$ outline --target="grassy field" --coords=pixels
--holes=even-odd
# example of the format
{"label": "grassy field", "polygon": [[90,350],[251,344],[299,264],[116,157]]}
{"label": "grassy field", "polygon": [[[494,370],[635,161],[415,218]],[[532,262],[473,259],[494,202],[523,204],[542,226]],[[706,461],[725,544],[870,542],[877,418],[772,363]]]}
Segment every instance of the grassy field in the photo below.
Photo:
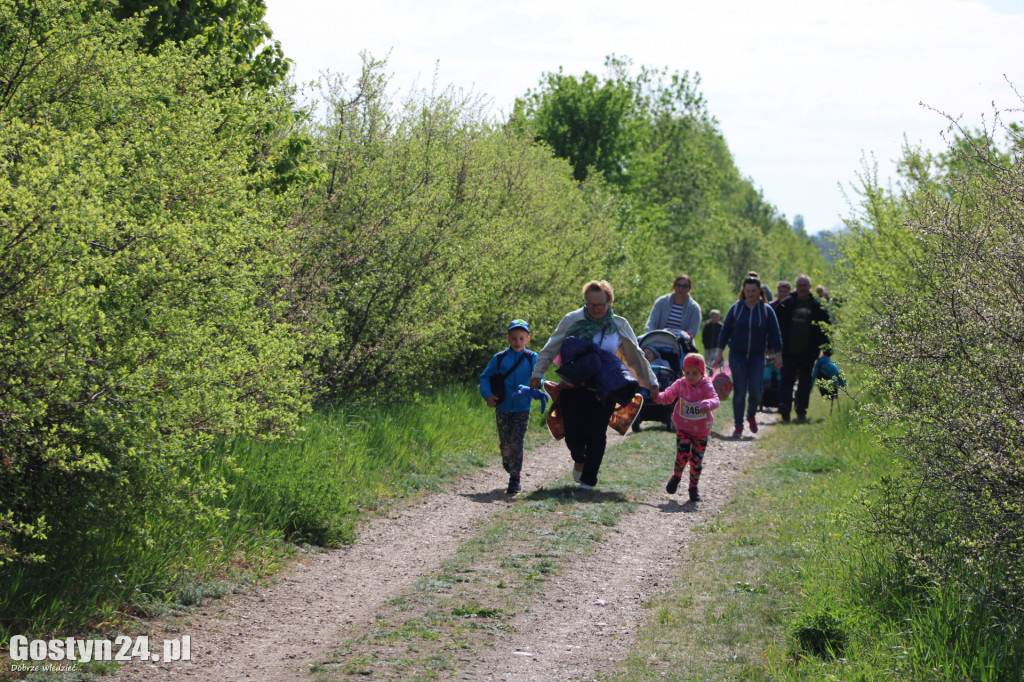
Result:
{"label": "grassy field", "polygon": [[625,666],[613,680],[910,680],[1022,680],[1021,621],[1005,622],[970,598],[917,579],[905,560],[887,550],[884,540],[868,533],[864,521],[870,512],[873,487],[885,476],[898,476],[899,464],[889,453],[879,450],[859,429],[848,398],[830,413],[827,404],[814,397],[809,424],[780,424],[761,439],[762,453],[737,486],[737,495],[714,525],[708,525],[683,567],[681,582],[650,606],[652,613]]}

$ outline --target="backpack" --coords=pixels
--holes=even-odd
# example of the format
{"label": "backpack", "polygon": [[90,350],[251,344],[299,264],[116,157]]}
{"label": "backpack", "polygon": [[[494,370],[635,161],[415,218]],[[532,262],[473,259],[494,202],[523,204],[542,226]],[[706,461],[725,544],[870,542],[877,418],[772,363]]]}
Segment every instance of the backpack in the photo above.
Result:
{"label": "backpack", "polygon": [[813,373],[813,378],[822,396],[828,400],[832,400],[838,397],[840,389],[846,386],[846,381],[840,372],[838,366],[830,358],[827,363],[823,361],[826,356],[823,356],[816,362]]}
{"label": "backpack", "polygon": [[728,399],[733,389],[733,383],[730,376],[724,372],[720,367],[712,378],[713,385],[719,397],[720,401],[724,401]]}
{"label": "backpack", "polygon": [[[533,359],[536,357],[536,353],[528,350],[522,353],[518,359],[507,372],[494,374],[489,377],[491,393],[497,397],[499,403],[503,402],[506,397],[506,391],[505,382],[506,378],[514,372],[523,359],[529,356]],[[497,367],[500,368],[500,364],[507,353],[508,348],[497,355]]]}

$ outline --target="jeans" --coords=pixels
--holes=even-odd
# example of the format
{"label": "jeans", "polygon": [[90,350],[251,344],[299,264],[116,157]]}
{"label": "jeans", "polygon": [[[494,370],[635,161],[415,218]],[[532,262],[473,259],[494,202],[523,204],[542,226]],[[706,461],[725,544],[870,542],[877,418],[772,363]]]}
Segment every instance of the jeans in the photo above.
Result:
{"label": "jeans", "polygon": [[765,360],[764,353],[757,353],[752,356],[744,356],[730,352],[729,363],[732,375],[734,394],[733,400],[734,422],[735,426],[742,426],[744,417],[744,410],[749,418],[755,416],[759,406],[763,389]]}

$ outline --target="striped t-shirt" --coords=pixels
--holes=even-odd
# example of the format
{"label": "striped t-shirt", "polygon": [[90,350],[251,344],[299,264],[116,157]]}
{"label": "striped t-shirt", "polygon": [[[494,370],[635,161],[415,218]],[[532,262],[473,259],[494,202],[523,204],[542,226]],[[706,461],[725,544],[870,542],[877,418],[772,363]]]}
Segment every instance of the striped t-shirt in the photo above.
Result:
{"label": "striped t-shirt", "polygon": [[683,317],[685,306],[673,303],[665,326],[668,328],[677,329],[681,329],[681,322]]}

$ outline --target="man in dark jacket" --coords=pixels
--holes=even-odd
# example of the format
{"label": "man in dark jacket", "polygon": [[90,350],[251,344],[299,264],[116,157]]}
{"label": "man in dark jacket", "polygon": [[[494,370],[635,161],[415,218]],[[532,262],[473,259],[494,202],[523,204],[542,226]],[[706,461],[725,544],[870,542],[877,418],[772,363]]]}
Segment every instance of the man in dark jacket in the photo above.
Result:
{"label": "man in dark jacket", "polygon": [[795,292],[780,303],[776,310],[782,335],[784,352],[781,373],[779,409],[783,421],[789,421],[793,399],[793,387],[796,382],[795,408],[798,421],[805,419],[813,383],[811,375],[822,346],[828,342],[825,328],[820,325],[829,323],[829,314],[811,293],[811,280],[805,273],[795,279]]}

